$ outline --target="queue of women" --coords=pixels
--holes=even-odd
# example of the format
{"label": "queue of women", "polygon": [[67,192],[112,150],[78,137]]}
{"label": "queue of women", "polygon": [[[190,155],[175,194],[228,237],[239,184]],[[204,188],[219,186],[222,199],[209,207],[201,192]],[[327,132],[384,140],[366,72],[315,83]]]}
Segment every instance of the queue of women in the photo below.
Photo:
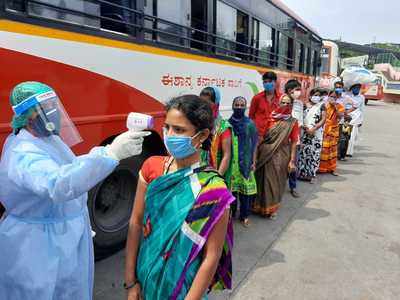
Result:
{"label": "queue of women", "polygon": [[[238,213],[240,223],[246,227],[251,226],[249,219],[251,212],[270,219],[276,219],[287,184],[293,197],[300,197],[296,189],[298,179],[313,183],[318,173],[329,173],[336,176],[336,161],[353,155],[361,124],[364,103],[359,84],[352,85],[346,94],[342,82],[337,82],[334,90],[313,89],[308,99],[301,99],[301,84],[295,79],[286,82],[284,95],[277,90],[277,75],[269,71],[263,75],[264,90],[251,100],[248,118],[245,113],[249,101],[240,95],[232,100],[233,115],[228,119],[221,118],[219,107],[223,94],[215,87],[204,88],[199,95],[186,95],[175,98],[167,103],[164,129],[164,142],[169,155],[151,157],[145,161],[141,169],[129,229],[126,251],[125,282],[128,300],[147,299],[207,299],[207,293],[213,290],[231,289],[232,283],[233,220]],[[45,84],[34,82],[25,82],[15,87],[9,99],[15,114],[12,124],[14,131],[5,143],[0,164],[0,201],[7,210],[0,221],[0,248],[3,252],[0,258],[0,299],[93,299],[93,250],[87,204],[87,192],[98,182],[112,172],[120,160],[140,153],[145,132],[127,132],[119,136],[110,145],[95,148],[88,154],[76,157],[68,148],[79,140],[79,135],[72,123],[68,125],[71,130],[60,134],[59,124],[69,119],[53,89]]]}

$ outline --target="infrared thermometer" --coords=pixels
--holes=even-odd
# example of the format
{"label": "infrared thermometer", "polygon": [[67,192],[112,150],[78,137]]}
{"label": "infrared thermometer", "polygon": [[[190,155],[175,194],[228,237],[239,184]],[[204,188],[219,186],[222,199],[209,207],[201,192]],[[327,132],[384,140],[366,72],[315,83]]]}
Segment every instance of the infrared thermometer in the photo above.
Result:
{"label": "infrared thermometer", "polygon": [[153,129],[154,125],[154,119],[152,116],[140,113],[138,113],[130,112],[127,118],[127,127],[129,130],[136,131],[140,131]]}

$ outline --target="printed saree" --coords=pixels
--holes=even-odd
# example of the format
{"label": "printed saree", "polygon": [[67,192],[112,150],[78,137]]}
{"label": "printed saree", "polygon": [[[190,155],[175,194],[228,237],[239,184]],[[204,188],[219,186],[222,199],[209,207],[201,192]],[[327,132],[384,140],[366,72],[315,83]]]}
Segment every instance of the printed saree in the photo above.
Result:
{"label": "printed saree", "polygon": [[[212,230],[234,199],[223,181],[215,171],[192,167],[159,177],[150,183],[146,196],[146,205],[144,217],[144,232],[139,251],[137,266],[137,274],[145,300],[184,299],[190,288],[202,261],[202,251]],[[233,229],[230,221],[221,259],[209,290],[220,289],[230,289],[232,272],[231,250],[233,245]],[[207,299],[205,295],[202,299]]]}
{"label": "printed saree", "polygon": [[257,159],[256,171],[257,189],[258,191],[256,199],[253,204],[253,212],[263,216],[269,216],[277,212],[280,206],[280,203],[287,184],[288,170],[288,166],[290,159],[291,146],[288,140],[292,130],[297,120],[289,116],[289,118],[276,122],[274,126],[268,131],[263,142],[259,145]]}

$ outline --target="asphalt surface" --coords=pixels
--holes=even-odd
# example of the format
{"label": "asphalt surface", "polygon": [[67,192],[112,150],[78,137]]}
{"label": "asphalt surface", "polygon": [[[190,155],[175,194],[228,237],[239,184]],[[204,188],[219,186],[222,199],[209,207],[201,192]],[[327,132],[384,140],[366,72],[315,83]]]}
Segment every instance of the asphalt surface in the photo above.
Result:
{"label": "asphalt surface", "polygon": [[[273,221],[251,216],[251,228],[246,229],[236,222],[235,227],[234,270],[234,287],[232,291],[211,295],[210,299],[344,299],[400,299],[400,177],[399,173],[400,161],[400,106],[373,102],[367,106],[366,121],[362,129],[361,140],[353,158],[339,164],[339,178],[328,175],[320,175],[315,184],[300,183],[299,188],[302,198],[294,199],[287,193],[284,198],[277,220]],[[96,264],[95,291],[95,300],[107,300],[126,299],[122,287],[124,268],[124,251]]]}

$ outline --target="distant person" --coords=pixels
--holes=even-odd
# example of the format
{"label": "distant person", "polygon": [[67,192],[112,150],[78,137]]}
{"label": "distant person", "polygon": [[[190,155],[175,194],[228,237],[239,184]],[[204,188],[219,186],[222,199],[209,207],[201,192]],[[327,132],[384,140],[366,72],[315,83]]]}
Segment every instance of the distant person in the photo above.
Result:
{"label": "distant person", "polygon": [[265,73],[262,77],[264,90],[252,98],[249,112],[249,116],[253,121],[256,125],[259,137],[259,143],[263,140],[264,136],[272,124],[271,119],[271,114],[274,109],[278,107],[279,101],[281,95],[278,89],[277,84],[277,76],[275,72],[270,71]]}
{"label": "distant person", "polygon": [[339,135],[339,122],[343,115],[345,110],[343,105],[336,101],[337,97],[335,92],[333,91],[328,95],[328,99],[325,104],[326,110],[326,120],[324,128],[323,141],[322,149],[321,154],[319,172],[322,173],[329,173],[335,176],[339,176],[336,171],[337,165],[337,158]]}
{"label": "distant person", "polygon": [[252,201],[257,193],[257,187],[254,172],[255,167],[254,165],[258,139],[258,135],[256,127],[252,120],[245,115],[247,104],[247,100],[244,98],[239,96],[234,99],[232,105],[233,113],[229,121],[233,129],[233,136],[232,141],[233,145],[232,162],[231,190],[236,199],[236,200],[232,205],[232,215],[235,216],[236,214],[238,204],[240,203],[240,221],[245,227],[249,227],[249,215]]}
{"label": "distant person", "polygon": [[359,130],[363,123],[364,119],[365,97],[361,93],[361,84],[356,84],[351,86],[349,96],[351,97],[353,104],[353,108],[348,111],[348,115],[351,117],[351,121],[349,123],[352,127],[351,134],[347,151],[347,156],[352,157],[354,153],[354,149],[357,142],[359,138]]}
{"label": "distant person", "polygon": [[230,288],[232,279],[231,254],[233,239],[229,208],[234,199],[220,175],[213,169],[201,164],[200,149],[209,150],[211,143],[210,136],[213,126],[213,117],[209,104],[194,95],[186,95],[171,100],[166,107],[167,112],[164,126],[164,143],[170,155],[165,157],[153,156],[146,160],[141,169],[129,229],[126,251],[125,286],[128,300],[149,299],[153,300],[176,299],[205,299],[207,292],[215,288],[223,289]]}
{"label": "distant person", "polygon": [[299,178],[313,183],[315,179],[320,163],[320,158],[322,146],[323,134],[323,129],[326,118],[325,104],[322,100],[319,89],[313,89],[310,93],[310,98],[305,102],[304,119],[304,131],[301,140],[301,147],[299,152],[298,169]]}
{"label": "distant person", "polygon": [[289,173],[289,186],[291,195],[295,198],[301,197],[297,191],[297,179],[298,173],[297,171],[298,153],[300,149],[300,140],[302,133],[303,122],[303,118],[304,102],[300,99],[301,93],[301,85],[299,81],[293,79],[288,81],[285,85],[285,92],[291,99],[293,104],[292,113],[292,117],[296,119],[298,123],[300,129],[298,142],[296,148],[296,159],[295,161],[296,167],[293,171]]}
{"label": "distant person", "polygon": [[232,128],[229,122],[220,115],[221,94],[219,89],[215,87],[205,87],[200,94],[200,98],[208,102],[211,106],[214,119],[214,128],[212,132],[212,143],[208,152],[203,152],[203,161],[207,161],[210,165],[218,171],[220,175],[224,177],[229,188],[230,186],[231,167],[232,147]]}
{"label": "distant person", "polygon": [[268,131],[259,146],[257,157],[256,174],[257,187],[258,193],[253,206],[253,211],[260,215],[271,219],[275,219],[285,190],[288,178],[288,173],[293,172],[296,168],[296,147],[298,142],[300,130],[296,119],[292,117],[292,99],[285,94],[281,99],[279,105],[272,113],[272,126]]}
{"label": "distant person", "polygon": [[334,85],[334,89],[336,96],[336,102],[344,106],[345,112],[339,121],[339,132],[338,155],[338,159],[343,161],[346,160],[346,156],[349,140],[347,133],[349,131],[345,128],[347,123],[350,118],[348,114],[353,107],[352,103],[352,99],[345,93],[344,89],[344,85],[342,81],[337,81]]}

